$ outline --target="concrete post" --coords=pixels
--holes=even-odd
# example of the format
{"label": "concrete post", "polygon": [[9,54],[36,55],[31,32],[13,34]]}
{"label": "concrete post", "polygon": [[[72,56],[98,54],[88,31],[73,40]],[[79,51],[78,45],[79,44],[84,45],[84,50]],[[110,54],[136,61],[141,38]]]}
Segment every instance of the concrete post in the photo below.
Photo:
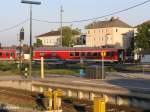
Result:
{"label": "concrete post", "polygon": [[70,90],[68,90],[68,97],[71,97],[72,95],[72,91]]}
{"label": "concrete post", "polygon": [[44,59],[45,58],[41,57],[41,79],[44,79]]}
{"label": "concrete post", "polygon": [[94,100],[95,94],[90,92],[89,95],[89,100]]}
{"label": "concrete post", "polygon": [[78,98],[81,99],[83,98],[83,93],[80,91],[78,91]]}

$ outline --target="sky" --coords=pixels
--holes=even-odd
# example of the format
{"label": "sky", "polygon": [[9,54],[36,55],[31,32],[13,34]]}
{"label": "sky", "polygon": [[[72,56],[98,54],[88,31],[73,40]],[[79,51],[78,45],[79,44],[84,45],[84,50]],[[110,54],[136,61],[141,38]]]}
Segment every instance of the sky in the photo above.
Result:
{"label": "sky", "polygon": [[[63,21],[71,21],[85,19],[102,16],[113,12],[128,8],[128,7],[133,6],[142,2],[147,1],[145,0],[38,0],[36,1],[41,1],[42,5],[34,5],[33,8],[33,19],[46,20],[51,22],[56,21],[60,21],[60,7],[62,4],[64,10],[63,15]],[[29,21],[13,29],[4,32],[4,30],[2,33],[2,30],[9,28],[18,24],[29,18],[29,5],[20,3],[22,1],[20,0],[2,0],[0,4],[0,42],[1,42],[3,46],[16,45],[20,44],[19,43],[17,38],[21,28],[24,27],[25,31],[25,39],[22,43],[29,44]],[[112,16],[118,17],[125,22],[132,26],[135,26],[145,21],[150,20],[150,14],[149,16],[150,6],[150,2],[143,5],[125,12],[114,15]],[[48,32],[52,30],[57,30],[60,26],[60,24],[49,23],[43,22],[33,21],[33,39],[35,42],[35,36],[38,35]],[[88,22],[77,23],[63,24],[64,26],[68,25],[73,27],[74,28],[78,27],[79,28],[84,32],[84,27],[88,24],[92,22],[92,21],[86,21]],[[104,20],[112,18],[109,15],[109,17],[98,19],[93,21],[99,21]]]}

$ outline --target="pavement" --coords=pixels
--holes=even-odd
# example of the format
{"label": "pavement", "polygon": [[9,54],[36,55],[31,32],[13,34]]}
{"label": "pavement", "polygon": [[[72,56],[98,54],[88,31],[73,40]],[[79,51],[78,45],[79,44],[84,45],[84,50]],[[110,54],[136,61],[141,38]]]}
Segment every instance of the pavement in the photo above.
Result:
{"label": "pavement", "polygon": [[0,80],[32,80],[36,81],[50,83],[48,82],[55,83],[65,84],[72,85],[82,85],[96,87],[102,86],[117,87],[124,88],[129,90],[133,90],[146,91],[150,92],[150,76],[148,75],[139,74],[121,73],[107,73],[106,77],[107,78],[103,80],[99,79],[88,79],[80,77],[68,75],[60,75],[50,74],[45,76],[45,79],[41,79],[38,77],[33,77],[29,79],[26,79],[22,77],[18,76],[0,76],[1,77]]}

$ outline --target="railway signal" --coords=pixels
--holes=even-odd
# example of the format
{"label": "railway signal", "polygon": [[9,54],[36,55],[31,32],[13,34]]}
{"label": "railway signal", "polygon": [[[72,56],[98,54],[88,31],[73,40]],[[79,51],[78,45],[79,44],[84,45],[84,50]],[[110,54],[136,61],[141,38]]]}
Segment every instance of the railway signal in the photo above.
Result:
{"label": "railway signal", "polygon": [[20,70],[20,74],[22,71],[21,72],[22,66],[22,42],[24,39],[24,28],[22,27],[20,31],[19,41],[20,43],[20,58],[19,56],[20,64],[19,66]]}
{"label": "railway signal", "polygon": [[22,26],[22,29],[20,31],[20,36],[19,41],[25,40],[24,39],[24,28]]}

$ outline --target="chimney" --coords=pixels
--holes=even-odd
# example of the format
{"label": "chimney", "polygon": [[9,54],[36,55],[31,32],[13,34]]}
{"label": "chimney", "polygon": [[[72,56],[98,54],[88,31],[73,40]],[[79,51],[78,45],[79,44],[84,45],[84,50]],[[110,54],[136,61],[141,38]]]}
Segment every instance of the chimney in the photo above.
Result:
{"label": "chimney", "polygon": [[111,17],[110,21],[113,21],[119,19],[119,17],[113,17],[115,16]]}

